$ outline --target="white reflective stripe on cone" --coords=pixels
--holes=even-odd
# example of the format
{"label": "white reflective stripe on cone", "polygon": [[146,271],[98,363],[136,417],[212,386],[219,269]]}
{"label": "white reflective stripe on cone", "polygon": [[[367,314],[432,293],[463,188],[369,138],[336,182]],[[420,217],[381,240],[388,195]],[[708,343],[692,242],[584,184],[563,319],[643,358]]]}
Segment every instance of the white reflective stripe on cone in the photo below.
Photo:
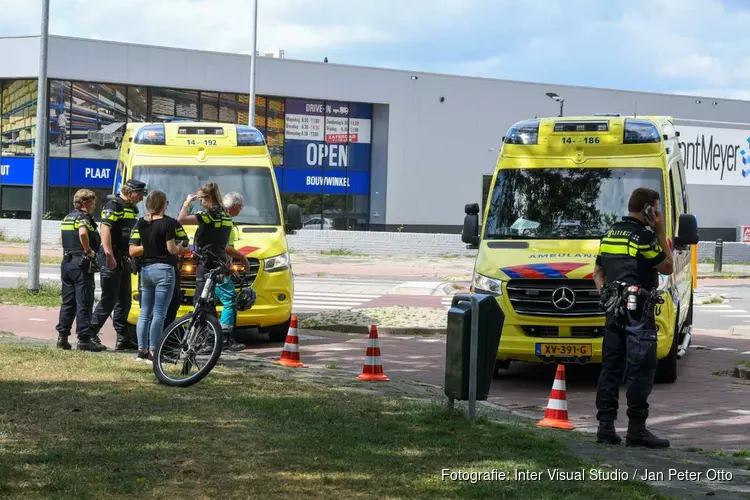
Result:
{"label": "white reflective stripe on cone", "polygon": [[558,380],[556,379],[553,384],[552,390],[566,390],[565,380]]}
{"label": "white reflective stripe on cone", "polygon": [[289,352],[299,352],[299,345],[297,344],[291,344],[287,343],[283,349]]}
{"label": "white reflective stripe on cone", "polygon": [[379,365],[381,364],[379,356],[366,356],[365,359],[365,364],[368,365]]}
{"label": "white reflective stripe on cone", "polygon": [[557,410],[567,410],[567,401],[563,400],[550,399],[547,406],[548,409]]}
{"label": "white reflective stripe on cone", "polygon": [[368,347],[380,347],[379,344],[378,339],[369,339],[368,342]]}

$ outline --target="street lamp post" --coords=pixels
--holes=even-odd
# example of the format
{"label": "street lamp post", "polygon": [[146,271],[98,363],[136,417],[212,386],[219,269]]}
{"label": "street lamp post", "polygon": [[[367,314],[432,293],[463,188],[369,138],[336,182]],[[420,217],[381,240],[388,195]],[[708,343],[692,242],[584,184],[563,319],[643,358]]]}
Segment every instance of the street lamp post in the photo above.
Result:
{"label": "street lamp post", "polygon": [[249,106],[249,126],[254,126],[255,120],[255,81],[256,65],[257,43],[257,31],[258,9],[258,0],[253,0],[253,20],[252,43],[250,74],[250,91],[249,95],[250,99]]}
{"label": "street lamp post", "polygon": [[39,66],[37,101],[37,118],[35,140],[34,166],[32,196],[31,227],[29,241],[29,254],[27,284],[27,289],[31,291],[38,291],[39,287],[41,232],[41,225],[44,197],[45,176],[47,161],[47,146],[48,116],[49,108],[47,96],[47,73],[49,18],[49,0],[42,0],[42,7]]}
{"label": "street lamp post", "polygon": [[560,103],[560,108],[559,117],[562,117],[563,115],[564,98],[561,97],[555,93],[551,92],[549,92],[545,94],[552,99]]}

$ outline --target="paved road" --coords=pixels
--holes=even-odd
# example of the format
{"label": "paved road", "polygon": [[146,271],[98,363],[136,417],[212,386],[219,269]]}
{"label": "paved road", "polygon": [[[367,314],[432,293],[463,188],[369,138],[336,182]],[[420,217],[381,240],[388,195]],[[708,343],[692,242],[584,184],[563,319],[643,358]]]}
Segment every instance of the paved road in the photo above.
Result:
{"label": "paved road", "polygon": [[726,284],[705,286],[700,288],[705,292],[725,295],[729,302],[722,304],[709,304],[695,307],[694,321],[696,327],[714,330],[728,330],[735,327],[750,329],[750,287],[746,284],[732,284],[729,279]]}
{"label": "paved road", "polygon": [[[402,304],[404,296],[415,296],[429,299],[424,305],[428,307],[438,307],[449,304],[450,298],[445,295],[448,290],[455,291],[448,283],[429,279],[415,280],[411,279],[364,276],[347,277],[343,276],[328,277],[298,276],[295,280],[294,305],[293,312],[298,314],[318,312],[322,310],[343,310],[361,307],[366,307],[383,302],[384,296]],[[26,264],[5,263],[0,266],[0,287],[15,287],[27,276],[27,268]],[[59,266],[44,265],[40,267],[40,281],[60,282]],[[101,293],[98,276],[95,280],[97,300]]]}

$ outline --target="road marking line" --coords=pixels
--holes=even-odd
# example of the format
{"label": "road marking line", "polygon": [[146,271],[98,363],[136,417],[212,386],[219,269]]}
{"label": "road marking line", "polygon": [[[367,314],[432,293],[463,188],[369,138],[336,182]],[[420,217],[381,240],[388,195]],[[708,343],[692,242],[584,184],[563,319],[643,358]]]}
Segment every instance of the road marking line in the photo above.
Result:
{"label": "road marking line", "polygon": [[312,291],[294,291],[294,297],[329,298],[345,298],[349,297],[356,298],[362,298],[371,299],[378,298],[384,294],[362,294],[350,293],[336,292],[318,291],[320,292]]}
{"label": "road marking line", "polygon": [[740,353],[743,355],[750,355],[750,351],[747,351],[745,352]]}
{"label": "road marking line", "polygon": [[712,348],[713,351],[736,351],[738,350],[734,348],[730,348],[720,347],[718,348]]}
{"label": "road marking line", "polygon": [[750,318],[750,314],[740,314],[736,315],[732,314],[725,314],[727,315],[722,315],[722,317],[733,318]]}
{"label": "road marking line", "polygon": [[45,322],[48,320],[41,318],[28,318],[29,321]]}
{"label": "road marking line", "polygon": [[743,410],[739,409],[741,410],[729,410],[730,413],[735,413],[741,415],[750,415],[750,410]]}
{"label": "road marking line", "polygon": [[706,309],[720,309],[731,308],[733,307],[729,305],[709,304],[699,304],[694,306],[697,308]]}
{"label": "road marking line", "polygon": [[705,313],[725,313],[729,312],[736,313],[747,313],[747,311],[746,310],[738,309],[734,309],[730,311],[725,309],[726,310],[701,310],[698,312]]}

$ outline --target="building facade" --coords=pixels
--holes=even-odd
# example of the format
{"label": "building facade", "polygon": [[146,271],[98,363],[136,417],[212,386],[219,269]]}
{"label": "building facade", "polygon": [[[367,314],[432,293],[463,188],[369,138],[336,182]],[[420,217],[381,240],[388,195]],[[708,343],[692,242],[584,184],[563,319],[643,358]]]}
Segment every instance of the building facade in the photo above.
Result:
{"label": "building facade", "polygon": [[[376,230],[460,233],[465,203],[484,201],[504,133],[514,122],[531,117],[557,115],[559,105],[544,94],[554,92],[565,98],[565,115],[605,112],[670,115],[675,117],[685,153],[691,208],[698,218],[702,239],[736,240],[738,227],[750,223],[737,202],[750,194],[750,172],[744,172],[750,131],[750,102],[744,101],[495,80],[262,57],[257,60],[255,124],[267,137],[284,203],[300,204],[308,229]],[[102,199],[111,192],[120,133],[127,122],[189,120],[247,123],[249,112],[249,56],[51,36],[49,41],[48,102],[49,159],[46,179],[45,218],[58,219],[70,210],[71,195],[82,186],[96,190]],[[29,218],[35,147],[39,37],[0,38],[0,51],[15,55],[0,66],[0,217]]]}

